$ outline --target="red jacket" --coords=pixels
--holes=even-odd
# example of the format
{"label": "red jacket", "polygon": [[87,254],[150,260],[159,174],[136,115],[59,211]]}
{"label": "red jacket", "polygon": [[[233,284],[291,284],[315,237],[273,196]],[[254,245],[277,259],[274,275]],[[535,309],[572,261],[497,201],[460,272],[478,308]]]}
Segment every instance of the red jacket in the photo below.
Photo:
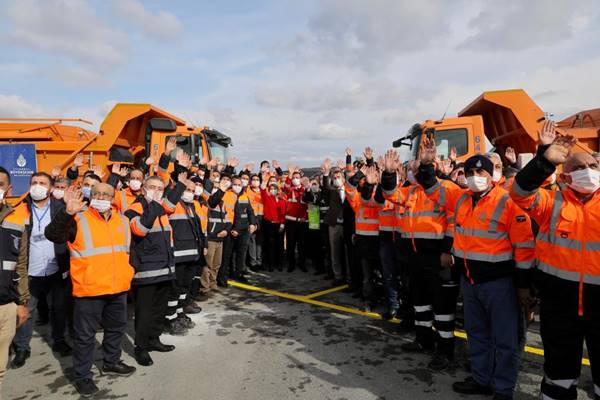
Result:
{"label": "red jacket", "polygon": [[299,220],[303,221],[307,221],[308,217],[307,211],[308,207],[306,203],[302,200],[305,189],[302,185],[298,187],[292,187],[291,179],[287,178],[284,187],[284,191],[286,195],[286,207],[285,220],[297,221]]}
{"label": "red jacket", "polygon": [[264,189],[261,189],[261,193],[263,204],[264,210],[264,214],[263,218],[268,221],[273,223],[282,224],[285,220],[286,202],[283,197],[278,196],[274,196],[269,193]]}

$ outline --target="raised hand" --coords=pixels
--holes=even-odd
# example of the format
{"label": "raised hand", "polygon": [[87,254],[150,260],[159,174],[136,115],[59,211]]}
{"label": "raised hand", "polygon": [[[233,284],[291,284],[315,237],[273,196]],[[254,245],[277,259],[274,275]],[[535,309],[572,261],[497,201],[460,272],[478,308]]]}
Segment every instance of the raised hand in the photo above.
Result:
{"label": "raised hand", "polygon": [[70,215],[74,215],[84,210],[86,206],[82,192],[74,187],[69,187],[65,192],[64,200],[65,202],[65,206],[66,212]]}
{"label": "raised hand", "polygon": [[122,177],[126,176],[127,175],[129,171],[127,167],[121,167],[120,163],[116,163],[112,165],[112,167],[111,172]]}
{"label": "raised hand", "polygon": [[175,137],[171,137],[167,142],[165,148],[165,153],[169,155],[170,155],[173,150],[177,147],[177,142]]}
{"label": "raised hand", "polygon": [[352,156],[352,149],[349,147],[345,149],[345,152],[347,156]]}
{"label": "raised hand", "polygon": [[73,166],[79,168],[83,166],[84,162],[84,156],[82,153],[78,153],[73,161]]}
{"label": "raised hand", "polygon": [[177,181],[187,186],[188,182],[187,177],[188,177],[188,173],[184,171],[184,172],[179,173],[177,179],[179,180]]}
{"label": "raised hand", "polygon": [[545,150],[544,156],[547,160],[556,166],[562,164],[566,161],[570,154],[573,147],[578,140],[571,135],[565,135],[563,136],[557,136],[554,141],[546,151]]}
{"label": "raised hand", "polygon": [[248,163],[244,165],[244,170],[251,172],[252,172],[254,168],[254,164],[252,163]]}
{"label": "raised hand", "polygon": [[146,158],[145,163],[146,165],[150,166],[154,164],[155,164],[156,161],[154,157],[152,156],[150,156]]}
{"label": "raised hand", "polygon": [[444,159],[446,160],[441,160],[437,165],[438,170],[443,174],[447,176],[451,174],[453,169],[452,165],[452,161],[449,159]]}
{"label": "raised hand", "polygon": [[282,168],[281,167],[281,166],[278,160],[272,160],[271,164],[275,170],[276,169]]}
{"label": "raised hand", "polygon": [[510,147],[507,147],[505,153],[505,157],[507,161],[508,161],[510,165],[513,165],[517,163],[517,156],[515,151],[514,148]]}
{"label": "raised hand", "polygon": [[207,164],[206,163],[208,169],[213,169],[218,165],[219,161],[220,161],[218,157],[217,157],[208,161]]}
{"label": "raised hand", "polygon": [[103,178],[105,174],[103,169],[102,166],[98,165],[94,165],[91,169],[96,175],[102,179],[104,179]]}
{"label": "raised hand", "polygon": [[336,163],[336,167],[341,170],[343,171],[344,170],[346,166],[344,161],[342,160],[337,160]]}
{"label": "raised hand", "polygon": [[290,175],[290,176],[296,171],[296,167],[292,164],[288,164],[288,171]]}
{"label": "raised hand", "polygon": [[437,150],[435,140],[431,139],[426,136],[424,136],[421,143],[421,147],[419,155],[419,159],[422,164],[430,164],[436,159],[437,155]]}
{"label": "raised hand", "polygon": [[456,147],[452,147],[450,150],[449,156],[448,158],[453,162],[455,162],[457,158],[457,151]]}
{"label": "raised hand", "polygon": [[397,152],[391,149],[387,151],[386,152],[383,158],[383,168],[384,168],[386,172],[391,173],[395,172],[398,168],[400,164],[399,156]]}
{"label": "raised hand", "polygon": [[60,166],[56,166],[52,169],[51,173],[51,177],[54,179],[58,178],[60,175],[62,170]]}
{"label": "raised hand", "polygon": [[365,174],[367,183],[373,185],[378,183],[379,178],[379,174],[375,166],[371,166],[366,168],[366,172]]}
{"label": "raised hand", "polygon": [[179,165],[185,168],[189,168],[191,165],[191,156],[184,151],[182,150],[177,152],[176,159]]}
{"label": "raised hand", "polygon": [[328,175],[330,171],[331,167],[331,161],[328,157],[327,160],[326,158],[321,166],[321,171],[323,175]]}
{"label": "raised hand", "polygon": [[373,149],[369,147],[366,147],[363,154],[366,160],[370,160],[373,159]]}
{"label": "raised hand", "polygon": [[239,164],[239,159],[235,157],[231,157],[227,162],[227,165],[233,168],[237,167]]}
{"label": "raised hand", "polygon": [[556,123],[552,120],[545,120],[540,130],[538,130],[539,141],[541,145],[549,145],[553,144],[555,140],[557,135],[556,130]]}

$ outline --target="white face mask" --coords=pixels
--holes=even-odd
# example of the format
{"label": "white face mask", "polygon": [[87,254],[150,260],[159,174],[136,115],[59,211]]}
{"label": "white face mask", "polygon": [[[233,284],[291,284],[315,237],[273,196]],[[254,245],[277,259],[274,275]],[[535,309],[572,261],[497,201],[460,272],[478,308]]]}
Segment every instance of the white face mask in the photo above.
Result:
{"label": "white face mask", "polygon": [[31,197],[34,201],[38,201],[46,199],[48,195],[48,188],[38,184],[35,184],[30,187],[30,193]]}
{"label": "white face mask", "polygon": [[241,182],[243,187],[247,187],[249,183],[249,180],[247,179],[241,179]]}
{"label": "white face mask", "polygon": [[466,178],[468,187],[472,192],[476,192],[476,193],[485,191],[488,187],[488,182],[486,177],[482,177],[474,175]]}
{"label": "white face mask", "polygon": [[492,178],[492,180],[495,184],[496,183],[500,181],[502,177],[502,172],[497,170],[494,170]]}
{"label": "white face mask", "polygon": [[190,203],[193,201],[194,197],[194,193],[187,191],[186,191],[182,194],[181,199],[182,201],[186,203]]}
{"label": "white face mask", "polygon": [[299,178],[296,178],[292,179],[292,184],[295,186],[300,186],[300,182],[301,183]]}
{"label": "white face mask", "polygon": [[412,170],[408,170],[407,175],[407,180],[412,184],[416,184],[417,182],[416,178]]}
{"label": "white face mask", "polygon": [[93,199],[90,202],[90,207],[91,207],[97,210],[98,212],[102,213],[108,211],[111,207],[111,202],[107,200],[103,200]]}
{"label": "white face mask", "polygon": [[233,185],[232,188],[233,192],[237,194],[239,194],[242,190],[242,186],[238,185]]}
{"label": "white face mask", "polygon": [[137,180],[130,180],[129,182],[129,186],[132,191],[139,191],[141,187],[142,183],[141,181]]}
{"label": "white face mask", "polygon": [[61,189],[54,189],[52,192],[52,194],[54,198],[59,200],[64,198],[65,191]]}
{"label": "white face mask", "polygon": [[203,187],[201,186],[196,186],[194,193],[195,196],[201,196],[203,192]]}
{"label": "white face mask", "polygon": [[84,198],[85,198],[89,199],[91,194],[91,187],[88,186],[88,187],[85,186],[81,188],[82,193]]}
{"label": "white face mask", "polygon": [[586,194],[590,194],[595,192],[600,186],[600,171],[594,170],[596,169],[587,168],[586,169],[574,171],[568,174],[571,178],[571,182],[569,185],[572,189],[580,193]]}
{"label": "white face mask", "polygon": [[224,189],[226,190],[230,188],[231,186],[231,182],[229,181],[224,181],[223,184]]}
{"label": "white face mask", "polygon": [[338,178],[334,179],[334,186],[337,188],[341,188],[343,184],[343,182],[341,178]]}
{"label": "white face mask", "polygon": [[319,192],[319,186],[317,185],[313,185],[311,186],[311,190],[314,194],[315,193]]}
{"label": "white face mask", "polygon": [[459,175],[457,178],[456,183],[460,186],[467,187],[468,185],[466,177],[463,175]]}
{"label": "white face mask", "polygon": [[162,199],[163,195],[163,191],[149,190],[147,190],[146,193],[145,197],[148,202],[155,201],[160,202]]}
{"label": "white face mask", "polygon": [[278,194],[278,190],[274,189],[272,189],[271,188],[270,193],[272,196],[276,196]]}

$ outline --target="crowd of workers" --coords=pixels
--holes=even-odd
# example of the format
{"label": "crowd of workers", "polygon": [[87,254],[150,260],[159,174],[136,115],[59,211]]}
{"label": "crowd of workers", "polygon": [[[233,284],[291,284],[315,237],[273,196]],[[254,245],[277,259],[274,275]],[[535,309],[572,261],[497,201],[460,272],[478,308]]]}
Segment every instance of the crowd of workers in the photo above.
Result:
{"label": "crowd of workers", "polygon": [[[333,286],[346,285],[369,312],[383,299],[384,319],[400,316],[414,325],[415,340],[401,345],[403,351],[431,354],[430,369],[445,370],[454,359],[454,325],[458,295],[462,292],[471,376],[452,385],[457,393],[493,395],[495,399],[513,399],[531,306],[538,300],[545,361],[541,391],[543,399],[575,399],[585,339],[591,364],[596,399],[600,399],[600,371],[597,360],[600,343],[600,172],[599,159],[586,153],[573,153],[574,138],[556,134],[554,124],[547,120],[540,129],[540,142],[536,156],[519,171],[515,151],[472,156],[463,163],[457,162],[454,148],[447,159],[438,159],[434,139],[423,137],[419,159],[403,163],[393,149],[376,159],[369,148],[356,160],[347,148],[345,162],[324,161],[320,173],[308,177],[291,164],[284,173],[278,161],[263,161],[256,173],[250,163],[237,172],[239,160],[201,160],[196,167],[172,139],[158,161],[151,158],[132,169],[116,163],[105,177],[101,168],[93,168],[80,175],[84,157],[79,155],[63,177],[59,168],[50,174],[39,172],[31,176],[29,196],[19,205],[11,208],[4,199],[11,195],[11,176],[0,167],[0,258],[0,383],[12,348],[11,368],[19,368],[27,362],[34,324],[50,323],[53,350],[63,357],[73,354],[74,386],[86,398],[99,391],[91,376],[96,332],[103,329],[103,373],[129,377],[137,369],[121,361],[122,343],[127,323],[127,301],[134,303],[135,341],[134,358],[141,367],[154,364],[150,352],[171,352],[175,347],[160,341],[161,334],[184,335],[195,325],[189,315],[201,312],[200,304],[233,279],[245,284],[251,271],[306,271],[309,259],[315,274],[331,280]],[[72,348],[64,336],[70,331]],[[37,309],[38,320],[29,317]]]}

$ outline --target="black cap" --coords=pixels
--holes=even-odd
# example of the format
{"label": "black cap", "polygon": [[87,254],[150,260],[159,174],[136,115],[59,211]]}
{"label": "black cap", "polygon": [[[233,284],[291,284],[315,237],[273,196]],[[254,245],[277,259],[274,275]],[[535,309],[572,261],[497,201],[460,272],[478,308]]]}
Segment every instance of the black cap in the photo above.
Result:
{"label": "black cap", "polygon": [[483,169],[491,175],[493,175],[494,167],[492,161],[487,157],[483,155],[478,154],[478,155],[473,156],[466,160],[464,167],[465,172],[472,169]]}

